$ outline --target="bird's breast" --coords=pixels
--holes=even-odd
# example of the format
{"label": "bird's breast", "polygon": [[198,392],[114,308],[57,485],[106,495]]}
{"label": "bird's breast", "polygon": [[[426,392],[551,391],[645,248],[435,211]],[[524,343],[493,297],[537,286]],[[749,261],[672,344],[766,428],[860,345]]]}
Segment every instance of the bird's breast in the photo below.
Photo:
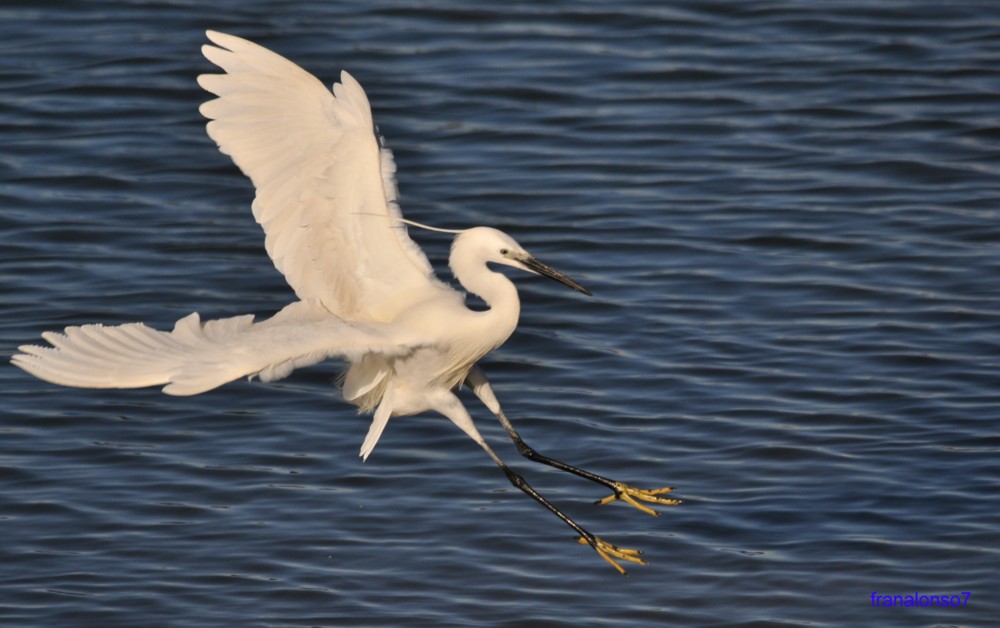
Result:
{"label": "bird's breast", "polygon": [[407,337],[422,347],[397,363],[397,377],[424,381],[428,384],[449,389],[461,384],[471,367],[486,355],[503,344],[512,333],[517,323],[516,317],[511,320],[494,310],[472,311],[461,300],[435,299],[417,305],[401,315],[393,324],[403,336]]}

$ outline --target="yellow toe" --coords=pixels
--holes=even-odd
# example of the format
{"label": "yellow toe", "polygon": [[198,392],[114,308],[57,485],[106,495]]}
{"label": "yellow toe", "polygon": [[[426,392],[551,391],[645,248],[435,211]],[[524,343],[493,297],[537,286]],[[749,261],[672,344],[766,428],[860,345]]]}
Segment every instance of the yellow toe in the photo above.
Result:
{"label": "yellow toe", "polygon": [[678,499],[660,497],[660,495],[671,492],[674,487],[667,487],[656,489],[640,489],[621,482],[614,482],[614,493],[595,503],[605,505],[617,500],[622,500],[641,511],[654,516],[659,516],[656,511],[643,504],[639,503],[639,500],[646,502],[663,505],[678,505],[682,501]]}
{"label": "yellow toe", "polygon": [[581,536],[578,541],[583,544],[591,545],[601,557],[614,567],[620,574],[627,575],[627,571],[614,559],[622,560],[642,565],[649,564],[640,557],[642,552],[636,549],[620,548],[595,536],[593,542]]}

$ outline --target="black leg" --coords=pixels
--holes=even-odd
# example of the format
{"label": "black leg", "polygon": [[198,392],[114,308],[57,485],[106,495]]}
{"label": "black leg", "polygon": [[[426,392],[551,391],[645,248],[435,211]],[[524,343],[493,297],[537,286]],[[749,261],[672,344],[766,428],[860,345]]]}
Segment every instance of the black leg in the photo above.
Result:
{"label": "black leg", "polygon": [[638,489],[622,482],[618,482],[605,477],[551,458],[541,454],[526,444],[502,410],[497,410],[496,415],[501,424],[513,441],[519,453],[526,458],[573,474],[606,487],[613,491],[612,495],[594,502],[601,505],[620,499],[642,511],[655,516],[660,515],[656,511],[642,504],[638,500],[663,505],[678,505],[682,501],[678,499],[660,497],[660,495],[671,492],[674,487],[666,487],[658,489]]}
{"label": "black leg", "polygon": [[614,490],[615,482],[607,478],[548,457],[537,452],[524,441],[501,409],[496,414],[498,419],[514,443],[520,455],[532,461],[539,462],[576,475]]}
{"label": "black leg", "polygon": [[640,557],[641,551],[632,549],[620,548],[603,540],[586,530],[552,504],[527,483],[524,478],[509,468],[484,441],[481,445],[505,474],[512,485],[516,487],[546,508],[580,535],[578,540],[582,543],[588,544],[623,575],[627,575],[626,571],[615,559],[623,560],[643,565],[648,564]]}
{"label": "black leg", "polygon": [[625,483],[612,480],[605,477],[542,455],[526,444],[502,410],[489,382],[482,370],[477,366],[473,366],[464,382],[496,416],[516,446],[519,453],[526,458],[573,474],[606,487],[612,491],[611,495],[594,503],[604,505],[620,499],[645,513],[658,516],[656,511],[639,501],[663,505],[680,505],[681,500],[660,496],[672,491],[674,487],[666,487],[658,489],[639,489]]}

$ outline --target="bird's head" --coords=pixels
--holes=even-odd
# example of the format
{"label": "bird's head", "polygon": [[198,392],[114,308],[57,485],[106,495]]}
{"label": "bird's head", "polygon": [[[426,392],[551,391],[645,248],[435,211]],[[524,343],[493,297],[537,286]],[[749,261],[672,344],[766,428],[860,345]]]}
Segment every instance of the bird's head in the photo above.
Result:
{"label": "bird's head", "polygon": [[479,258],[483,262],[500,264],[520,269],[535,274],[542,275],[589,296],[593,293],[564,274],[556,270],[547,264],[538,260],[528,252],[510,236],[499,230],[487,227],[476,227],[462,231],[454,240],[453,251],[462,249],[471,257]]}

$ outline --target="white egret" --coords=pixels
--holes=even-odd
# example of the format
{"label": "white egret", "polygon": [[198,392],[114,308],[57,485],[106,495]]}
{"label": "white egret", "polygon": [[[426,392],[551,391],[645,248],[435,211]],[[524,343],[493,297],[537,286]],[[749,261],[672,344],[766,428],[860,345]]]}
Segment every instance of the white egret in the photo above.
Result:
{"label": "white egret", "polygon": [[375,129],[367,96],[357,81],[345,71],[330,92],[313,76],[285,58],[242,38],[210,31],[202,53],[224,73],[200,75],[198,83],[217,97],[201,105],[209,135],[252,181],[257,192],[251,210],[264,231],[266,251],[299,298],[269,319],[256,323],[252,314],[202,322],[196,312],[178,320],[171,332],[157,331],[139,322],[117,326],[85,325],[42,334],[51,347],[21,346],[11,362],[35,376],[60,385],[93,388],[134,388],[158,385],[169,395],[197,395],[244,376],[273,382],[295,369],[335,357],[350,364],[341,383],[344,399],[375,416],[359,453],[367,460],[391,417],[435,411],[447,417],[483,448],[517,488],[534,498],[576,531],[580,538],[624,574],[617,560],[644,563],[637,550],[616,547],[585,530],[541,496],[503,462],[481,436],[456,393],[464,382],[500,421],[521,455],[596,482],[613,491],[601,504],[620,499],[649,514],[657,513],[639,501],[671,505],[679,501],[660,496],[672,489],[642,490],[542,456],[526,445],[502,411],[492,387],[477,362],[510,337],[518,322],[520,303],[515,284],[486,264],[505,265],[548,277],[589,296],[586,288],[536,259],[507,234],[485,226],[456,231],[449,264],[461,286],[483,299],[489,308],[479,312],[466,307],[464,296],[437,279],[426,256],[408,236],[404,224],[423,226],[403,219],[397,203],[394,158]]}

